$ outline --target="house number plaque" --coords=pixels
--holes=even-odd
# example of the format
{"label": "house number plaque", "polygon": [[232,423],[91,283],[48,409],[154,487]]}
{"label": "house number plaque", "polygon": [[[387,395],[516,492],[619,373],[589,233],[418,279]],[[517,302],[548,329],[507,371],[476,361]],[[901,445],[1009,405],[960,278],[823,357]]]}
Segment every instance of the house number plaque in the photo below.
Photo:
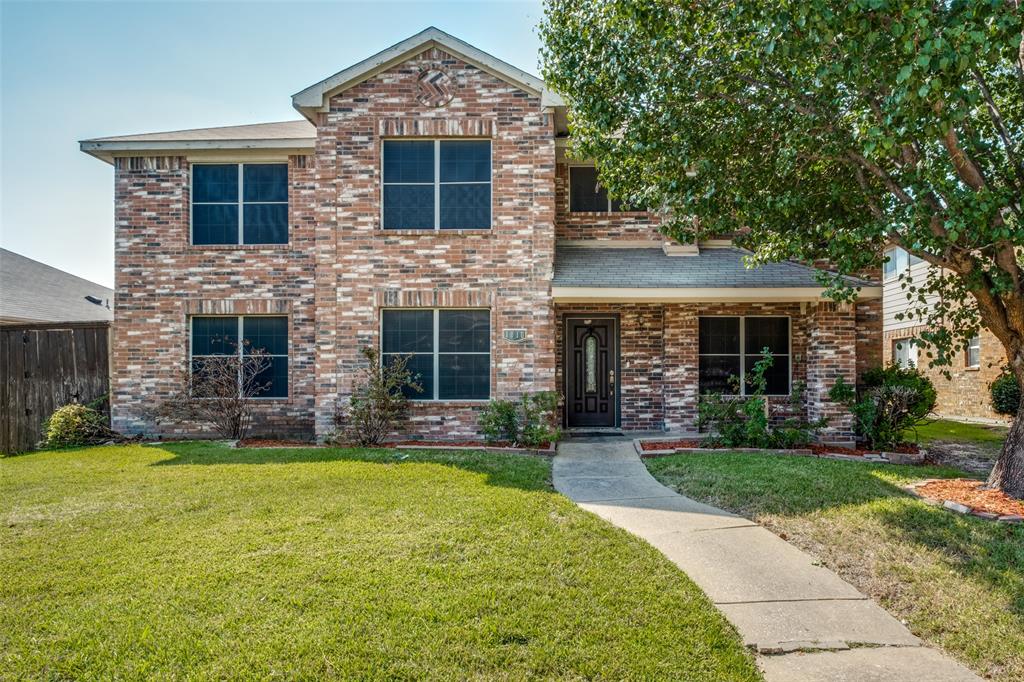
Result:
{"label": "house number plaque", "polygon": [[526,329],[505,329],[503,332],[503,338],[507,341],[513,343],[520,343],[526,340]]}

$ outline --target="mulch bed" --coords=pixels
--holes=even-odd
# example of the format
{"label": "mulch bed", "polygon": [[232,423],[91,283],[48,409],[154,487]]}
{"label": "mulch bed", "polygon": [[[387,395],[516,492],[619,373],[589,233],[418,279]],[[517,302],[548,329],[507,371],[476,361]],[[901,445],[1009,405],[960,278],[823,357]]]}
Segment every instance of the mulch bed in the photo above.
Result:
{"label": "mulch bed", "polygon": [[439,441],[417,440],[408,440],[404,441],[390,442],[382,444],[382,447],[411,446],[419,446],[435,448],[451,447],[456,448],[516,448],[536,450],[545,450],[551,447],[550,442],[545,442],[536,447],[532,447],[518,446],[511,442],[503,441],[488,442],[480,440],[469,440],[451,441],[447,440]]}
{"label": "mulch bed", "polygon": [[[862,457],[868,455],[878,455],[883,451],[857,448],[846,448],[844,447],[815,444],[808,447],[817,455],[834,454],[840,454],[849,456]],[[907,454],[917,454],[920,450],[916,444],[903,444],[892,448],[886,451]]]}
{"label": "mulch bed", "polygon": [[947,480],[931,480],[915,487],[915,491],[919,496],[944,502],[949,501],[969,507],[975,512],[979,511],[1002,516],[1024,516],[1024,501],[1017,500],[998,490],[983,489],[983,481],[965,479],[951,479]]}
{"label": "mulch bed", "polygon": [[244,448],[277,448],[300,447],[313,447],[315,444],[305,441],[284,440],[256,438],[247,438],[238,442],[237,447]]}
{"label": "mulch bed", "polygon": [[648,451],[654,451],[678,449],[707,448],[712,448],[717,446],[704,444],[700,441],[696,440],[651,441],[643,440],[640,444],[643,450]]}
{"label": "mulch bed", "polygon": [[[640,444],[643,451],[654,451],[697,448],[706,449],[733,449],[712,443],[696,440],[650,441],[643,440]],[[881,451],[814,444],[798,448],[802,450],[810,450],[816,455],[839,454],[848,456],[861,457],[868,455],[879,455]],[[888,451],[892,452],[914,454],[919,452],[918,446],[914,444],[903,444]]]}

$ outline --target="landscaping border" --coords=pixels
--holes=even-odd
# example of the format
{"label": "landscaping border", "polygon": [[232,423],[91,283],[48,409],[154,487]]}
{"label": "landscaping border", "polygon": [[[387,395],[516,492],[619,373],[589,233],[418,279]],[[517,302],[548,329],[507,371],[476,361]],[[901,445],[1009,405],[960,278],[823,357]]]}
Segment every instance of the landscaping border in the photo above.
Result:
{"label": "landscaping border", "polygon": [[398,450],[455,451],[480,451],[499,454],[521,454],[548,457],[552,457],[556,454],[557,443],[552,441],[547,448],[520,448],[512,447],[453,445],[444,445],[442,441],[435,445],[406,445],[400,444],[388,446]]}
{"label": "landscaping border", "polygon": [[712,453],[735,452],[801,456],[846,461],[911,465],[923,464],[927,454],[926,450],[921,449],[916,453],[881,452],[875,454],[868,454],[861,456],[832,453],[818,454],[807,448],[783,449],[738,448],[676,448],[660,450],[643,450],[642,442],[674,441],[679,439],[663,439],[641,438],[632,440],[635,450],[642,459],[690,453]]}
{"label": "landscaping border", "polygon": [[1012,514],[1008,515],[1002,515],[977,509],[951,500],[944,500],[926,496],[916,489],[932,482],[941,482],[947,479],[925,479],[903,487],[905,491],[928,505],[942,508],[958,514],[967,515],[986,520],[1002,523],[1015,524],[1024,523],[1024,516]]}

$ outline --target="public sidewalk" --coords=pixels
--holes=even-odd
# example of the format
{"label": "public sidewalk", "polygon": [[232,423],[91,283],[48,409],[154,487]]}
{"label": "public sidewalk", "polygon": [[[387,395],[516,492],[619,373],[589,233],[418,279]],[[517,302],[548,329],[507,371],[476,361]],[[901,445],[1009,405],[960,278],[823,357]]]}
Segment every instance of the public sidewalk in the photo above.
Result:
{"label": "public sidewalk", "polygon": [[568,441],[560,444],[553,465],[554,488],[587,510],[646,540],[685,572],[704,591],[739,632],[746,645],[756,650],[759,664],[768,682],[855,681],[947,682],[976,681],[982,679],[940,652],[926,647],[891,615],[834,573],[820,566],[808,555],[749,520],[682,496],[659,483],[647,470],[628,439],[602,439],[596,442]]}

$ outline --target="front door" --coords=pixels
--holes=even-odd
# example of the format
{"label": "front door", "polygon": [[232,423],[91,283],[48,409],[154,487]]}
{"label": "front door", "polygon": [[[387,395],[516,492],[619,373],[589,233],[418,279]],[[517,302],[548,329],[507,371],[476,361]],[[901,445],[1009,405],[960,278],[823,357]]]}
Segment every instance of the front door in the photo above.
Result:
{"label": "front door", "polygon": [[566,385],[566,418],[568,427],[616,427],[616,404],[615,387],[617,366],[616,323],[615,318],[589,318],[581,317],[566,319],[565,353]]}

